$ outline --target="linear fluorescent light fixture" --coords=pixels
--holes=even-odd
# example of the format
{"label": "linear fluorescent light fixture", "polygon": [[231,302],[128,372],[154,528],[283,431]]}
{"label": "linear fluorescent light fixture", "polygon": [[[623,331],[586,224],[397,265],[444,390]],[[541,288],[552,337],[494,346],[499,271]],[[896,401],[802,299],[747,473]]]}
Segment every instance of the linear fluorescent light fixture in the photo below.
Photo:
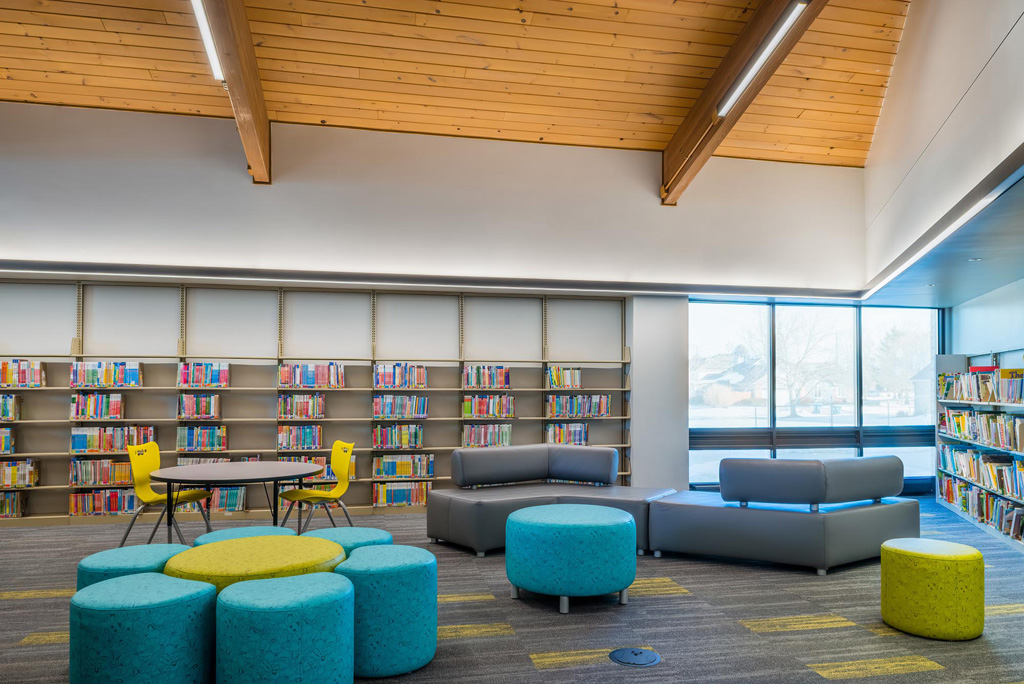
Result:
{"label": "linear fluorescent light fixture", "polygon": [[224,80],[221,67],[205,10],[202,0],[191,0],[191,2],[214,78],[220,81]]}
{"label": "linear fluorescent light fixture", "polygon": [[719,104],[716,109],[718,117],[725,117],[761,70],[766,62],[793,26],[802,12],[806,9],[808,1],[795,2],[788,10],[784,18],[779,22],[766,42],[761,47],[752,62],[748,65],[739,81],[735,83],[729,93]]}

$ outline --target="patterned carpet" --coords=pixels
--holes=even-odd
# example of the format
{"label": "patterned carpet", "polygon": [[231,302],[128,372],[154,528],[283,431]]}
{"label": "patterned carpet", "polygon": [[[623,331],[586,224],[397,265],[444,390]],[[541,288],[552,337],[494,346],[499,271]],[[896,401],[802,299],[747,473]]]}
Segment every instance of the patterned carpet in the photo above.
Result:
{"label": "patterned carpet", "polygon": [[[357,518],[357,523],[389,529],[397,543],[421,545],[437,554],[439,563],[440,637],[436,659],[424,669],[396,680],[411,684],[470,682],[476,684],[602,682],[798,683],[856,679],[880,683],[969,682],[1000,684],[1024,681],[1024,556],[925,498],[922,502],[922,536],[965,542],[984,551],[987,568],[987,612],[985,636],[968,643],[939,642],[901,634],[881,624],[879,612],[879,567],[876,561],[852,565],[818,578],[811,570],[771,565],[680,557],[642,557],[628,607],[619,607],[614,596],[573,600],[570,615],[558,615],[556,598],[525,594],[522,601],[511,601],[501,552],[479,559],[464,550],[425,542],[425,517],[417,514]],[[67,613],[77,559],[117,544],[119,526],[5,529],[0,536],[0,683],[67,682]],[[648,645],[663,656],[662,664],[644,670],[614,665],[606,655],[614,647]],[[202,532],[198,522],[181,525],[189,538]]]}

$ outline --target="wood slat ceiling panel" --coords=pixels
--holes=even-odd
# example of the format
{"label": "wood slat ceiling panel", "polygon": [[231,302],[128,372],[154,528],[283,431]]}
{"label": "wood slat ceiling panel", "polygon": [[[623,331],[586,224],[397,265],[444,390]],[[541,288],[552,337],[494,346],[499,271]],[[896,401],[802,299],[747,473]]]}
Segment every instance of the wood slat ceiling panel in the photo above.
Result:
{"label": "wood slat ceiling panel", "polygon": [[[245,0],[270,120],[511,140],[661,151],[752,14],[757,0],[287,0]],[[229,99],[210,73],[189,0],[3,0],[0,20],[0,99],[223,116],[231,116]],[[867,154],[903,28],[908,0],[832,0],[716,153],[720,155],[862,167]]]}

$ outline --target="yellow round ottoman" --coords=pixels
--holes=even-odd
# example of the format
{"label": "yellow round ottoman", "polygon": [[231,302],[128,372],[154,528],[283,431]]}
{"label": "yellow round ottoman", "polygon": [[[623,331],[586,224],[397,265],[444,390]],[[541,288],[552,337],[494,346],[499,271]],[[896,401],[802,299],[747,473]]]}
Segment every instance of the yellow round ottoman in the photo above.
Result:
{"label": "yellow round ottoman", "polygon": [[945,640],[968,640],[981,636],[984,624],[984,562],[981,552],[967,545],[930,539],[903,538],[886,541],[881,548],[881,611],[884,622],[901,631],[920,636]]}
{"label": "yellow round ottoman", "polygon": [[344,548],[338,544],[321,538],[293,536],[261,536],[220,541],[192,548],[174,556],[166,563],[163,573],[171,576],[207,582],[216,586],[218,592],[230,585],[240,581],[299,575],[320,572],[330,572],[345,559]]}

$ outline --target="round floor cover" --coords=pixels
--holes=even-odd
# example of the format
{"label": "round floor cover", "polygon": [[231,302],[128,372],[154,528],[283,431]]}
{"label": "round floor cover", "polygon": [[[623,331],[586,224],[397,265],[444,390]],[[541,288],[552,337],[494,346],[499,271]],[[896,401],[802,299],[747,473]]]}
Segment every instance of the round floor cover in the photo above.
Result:
{"label": "round floor cover", "polygon": [[620,648],[610,653],[610,659],[618,664],[641,667],[653,666],[661,662],[661,658],[659,654],[652,650],[640,648]]}

